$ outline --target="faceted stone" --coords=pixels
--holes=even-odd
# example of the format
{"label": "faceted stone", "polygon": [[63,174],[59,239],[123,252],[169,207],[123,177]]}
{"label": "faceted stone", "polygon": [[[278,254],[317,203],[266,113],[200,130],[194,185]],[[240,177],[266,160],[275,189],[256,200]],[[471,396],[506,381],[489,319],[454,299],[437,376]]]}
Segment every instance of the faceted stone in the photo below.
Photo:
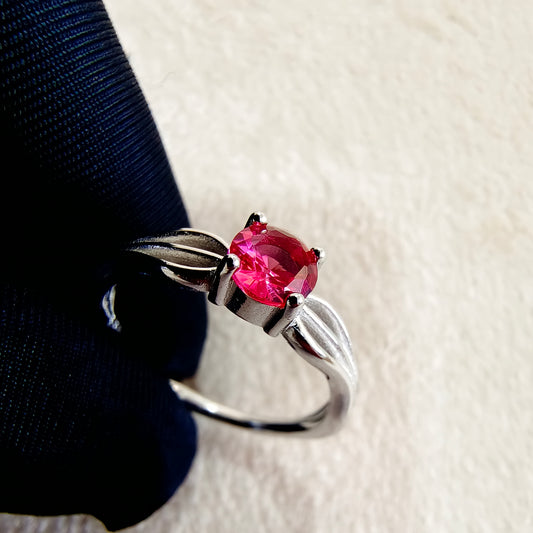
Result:
{"label": "faceted stone", "polygon": [[237,286],[249,297],[264,304],[281,308],[285,306],[287,298],[291,293],[299,293],[306,297],[316,285],[318,274],[316,254],[294,236],[280,229],[259,222],[255,222],[236,235],[231,244],[229,252],[239,257],[240,265],[233,275],[233,279]]}

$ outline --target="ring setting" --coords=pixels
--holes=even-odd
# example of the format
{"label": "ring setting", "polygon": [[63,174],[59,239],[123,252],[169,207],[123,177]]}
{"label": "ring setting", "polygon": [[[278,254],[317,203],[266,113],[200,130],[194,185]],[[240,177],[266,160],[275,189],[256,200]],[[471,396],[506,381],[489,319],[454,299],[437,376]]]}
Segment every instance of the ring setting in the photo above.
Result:
{"label": "ring setting", "polygon": [[[329,435],[340,428],[351,406],[357,382],[357,373],[350,340],[343,322],[330,305],[320,299],[310,295],[318,280],[318,271],[325,259],[325,252],[319,248],[309,248],[291,234],[268,224],[264,214],[255,211],[248,219],[243,230],[236,235],[229,246],[219,237],[207,232],[186,228],[167,235],[143,238],[133,242],[125,251],[130,254],[140,255],[155,263],[161,273],[174,282],[192,289],[207,293],[210,302],[225,307],[246,321],[261,327],[271,336],[282,336],[297,353],[326,376],[330,391],[329,402],[308,415],[286,420],[262,419],[213,401],[183,383],[171,380],[172,388],[191,410],[234,425],[263,431],[309,437]],[[120,332],[120,323],[114,312],[116,284],[105,294],[102,305],[111,327]]]}

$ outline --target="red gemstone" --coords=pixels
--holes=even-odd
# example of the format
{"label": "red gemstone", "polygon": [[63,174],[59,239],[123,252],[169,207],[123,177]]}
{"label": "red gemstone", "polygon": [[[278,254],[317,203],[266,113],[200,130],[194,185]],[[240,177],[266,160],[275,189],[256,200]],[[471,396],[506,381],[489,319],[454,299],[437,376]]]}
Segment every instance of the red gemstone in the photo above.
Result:
{"label": "red gemstone", "polygon": [[255,222],[237,234],[231,243],[229,252],[239,257],[240,265],[233,275],[233,279],[238,287],[249,297],[264,304],[281,308],[285,306],[287,298],[291,293],[300,293],[305,297],[310,293],[316,284],[318,275],[316,254],[295,237],[286,232],[259,222]]}

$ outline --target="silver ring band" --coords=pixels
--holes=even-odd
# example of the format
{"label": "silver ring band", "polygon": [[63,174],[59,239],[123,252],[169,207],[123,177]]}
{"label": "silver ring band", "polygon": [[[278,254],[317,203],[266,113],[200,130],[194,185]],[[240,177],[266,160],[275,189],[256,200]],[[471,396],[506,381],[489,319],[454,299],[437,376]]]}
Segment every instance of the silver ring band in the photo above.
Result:
{"label": "silver ring band", "polygon": [[[316,437],[328,435],[339,429],[351,406],[357,381],[357,372],[353,357],[351,343],[344,324],[329,304],[318,298],[297,293],[288,294],[284,306],[266,305],[248,294],[233,280],[233,275],[239,268],[241,260],[229,251],[230,247],[220,238],[210,233],[192,229],[182,229],[170,234],[137,240],[128,248],[127,253],[141,254],[157,264],[163,274],[179,284],[198,291],[206,292],[210,301],[218,305],[224,305],[234,313],[247,321],[260,326],[271,336],[282,335],[289,344],[302,358],[322,372],[328,380],[330,395],[329,402],[310,414],[296,420],[278,420],[260,419],[210,400],[197,391],[180,382],[171,380],[172,388],[191,410],[240,427],[299,436]],[[115,286],[104,297],[102,304],[108,318],[108,324],[115,329],[120,330],[120,324],[114,312]],[[249,217],[246,228],[255,223],[266,225],[266,218],[258,212]],[[324,256],[320,249],[313,249],[317,255],[319,264]]]}

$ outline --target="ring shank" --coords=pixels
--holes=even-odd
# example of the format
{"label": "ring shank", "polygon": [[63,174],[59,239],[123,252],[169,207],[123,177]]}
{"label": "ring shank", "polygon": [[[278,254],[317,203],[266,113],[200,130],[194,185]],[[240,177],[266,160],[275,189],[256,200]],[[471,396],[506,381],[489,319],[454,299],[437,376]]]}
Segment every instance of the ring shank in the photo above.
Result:
{"label": "ring shank", "polygon": [[240,427],[258,430],[287,433],[316,432],[327,415],[329,403],[325,405],[317,411],[303,418],[292,421],[278,421],[254,418],[251,418],[249,414],[245,413],[210,400],[195,390],[179,382],[171,380],[171,385],[173,389],[183,402],[188,406],[190,410],[197,412],[214,419]]}
{"label": "ring shank", "polygon": [[[322,437],[333,433],[339,429],[351,405],[356,379],[356,373],[351,356],[351,350],[347,353],[346,346],[317,315],[317,311],[323,315],[326,308],[329,313],[334,313],[324,301],[310,297],[300,315],[295,322],[282,334],[295,351],[308,362],[320,370],[327,377],[330,395],[330,400],[317,410],[305,416],[290,420],[279,420],[255,417],[242,411],[223,405],[208,398],[183,383],[171,380],[172,388],[191,410],[222,422],[245,428],[269,432],[291,434],[291,436],[314,437]],[[308,334],[311,322],[314,335]],[[325,339],[317,339],[320,335],[320,329]]]}

